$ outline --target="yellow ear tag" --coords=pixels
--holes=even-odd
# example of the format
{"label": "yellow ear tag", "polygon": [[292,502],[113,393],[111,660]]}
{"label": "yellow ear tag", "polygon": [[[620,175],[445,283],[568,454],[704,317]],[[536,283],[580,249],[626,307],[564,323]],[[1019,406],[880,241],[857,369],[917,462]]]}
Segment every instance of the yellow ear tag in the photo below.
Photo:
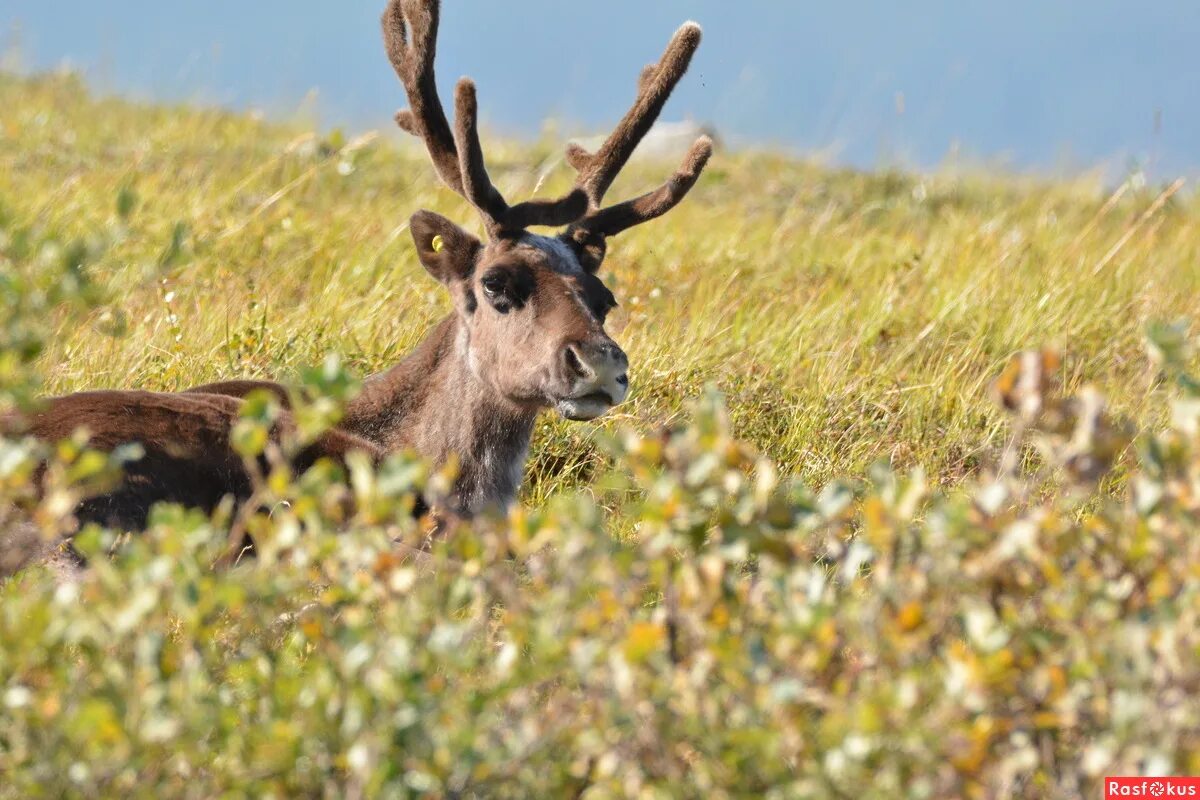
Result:
{"label": "yellow ear tag", "polygon": [[436,235],[432,240],[431,245],[434,252],[439,253],[443,250],[445,245],[443,237],[440,235]]}

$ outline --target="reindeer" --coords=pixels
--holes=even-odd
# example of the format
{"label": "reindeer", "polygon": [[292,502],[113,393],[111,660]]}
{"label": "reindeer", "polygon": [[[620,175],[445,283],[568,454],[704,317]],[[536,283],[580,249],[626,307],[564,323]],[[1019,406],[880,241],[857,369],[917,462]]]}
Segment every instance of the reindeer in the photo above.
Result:
{"label": "reindeer", "polygon": [[[361,395],[348,404],[342,424],[299,453],[293,466],[302,469],[319,457],[342,459],[357,449],[377,460],[398,449],[411,449],[437,465],[456,458],[461,468],[447,510],[462,517],[508,506],[516,497],[536,415],[548,408],[571,420],[594,420],[625,399],[629,388],[627,355],[604,331],[604,320],[617,301],[597,275],[611,237],[672,210],[694,186],[713,150],[709,137],[697,138],[679,169],[660,187],[635,199],[604,206],[605,195],[685,73],[702,35],[691,21],[677,31],[659,62],[643,69],[635,103],[595,154],[570,145],[566,160],[579,174],[574,188],[562,198],[509,204],[489,179],[480,143],[475,84],[465,77],[456,86],[453,130],[439,98],[434,75],[439,0],[391,0],[381,20],[386,53],[407,94],[411,108],[395,115],[399,128],[423,140],[439,178],[475,208],[487,233],[485,242],[437,213],[418,210],[409,224],[420,262],[452,295],[453,309],[399,365],[365,380]],[[42,409],[7,425],[53,442],[82,427],[91,434],[91,445],[102,449],[138,442],[146,455],[130,466],[120,487],[79,507],[78,518],[128,530],[142,527],[153,502],[170,501],[210,510],[227,494],[244,501],[251,489],[250,473],[228,443],[243,398],[255,389],[273,392],[287,405],[287,392],[279,383],[236,381],[205,385],[177,395],[124,391],[82,393],[48,400]],[[562,227],[558,235],[535,234],[530,227]],[[285,414],[274,435],[281,436],[293,425]]]}
{"label": "reindeer", "polygon": [[[423,210],[411,217],[410,228],[422,265],[451,292],[455,308],[401,364],[366,381],[362,394],[349,404],[341,427],[390,451],[409,447],[436,463],[455,456],[461,464],[453,510],[462,515],[509,504],[517,492],[536,414],[547,407],[572,420],[592,420],[624,400],[628,390],[627,356],[604,331],[604,320],[617,301],[596,274],[603,261],[608,237],[669,212],[694,185],[713,150],[709,137],[697,138],[680,169],[657,190],[630,201],[603,208],[605,193],[654,122],[700,43],[701,31],[695,23],[685,24],[675,35],[660,61],[643,69],[635,105],[594,155],[571,145],[567,160],[580,174],[575,188],[563,198],[510,205],[488,178],[478,134],[476,89],[471,79],[461,79],[455,89],[455,125],[452,131],[438,95],[434,73],[439,4],[428,0],[393,0],[382,17],[386,54],[406,91],[411,108],[396,115],[399,127],[424,141],[440,179],[477,209],[488,235],[486,244],[442,216]],[[199,387],[191,391],[238,396],[263,387],[287,399],[278,383],[236,381]],[[567,226],[554,238],[529,232],[532,226]]]}

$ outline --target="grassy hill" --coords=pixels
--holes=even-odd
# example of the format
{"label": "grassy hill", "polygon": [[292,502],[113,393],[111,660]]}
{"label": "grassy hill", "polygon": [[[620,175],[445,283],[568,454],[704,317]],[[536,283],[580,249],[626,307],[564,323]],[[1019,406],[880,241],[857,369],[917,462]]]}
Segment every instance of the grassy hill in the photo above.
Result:
{"label": "grassy hill", "polygon": [[[631,357],[632,398],[600,424],[539,423],[522,507],[437,544],[419,566],[395,554],[392,539],[417,537],[404,498],[430,476],[401,456],[382,467],[271,476],[259,507],[235,517],[162,507],[134,541],[90,529],[77,540],[92,567],[66,586],[36,568],[0,585],[0,796],[833,797],[1098,797],[1104,774],[1200,773],[1200,579],[1200,384],[1187,329],[1200,289],[1200,206],[1186,189],[978,174],[868,174],[827,169],[768,152],[720,153],[682,208],[615,241],[603,275],[621,302],[608,327]],[[473,224],[463,201],[436,184],[423,152],[389,135],[321,134],[229,113],[96,98],[71,77],[0,78],[0,405],[28,391],[31,373],[50,394],[106,386],[172,390],[235,376],[287,378],[335,351],[361,376],[394,364],[450,306],[418,264],[404,225],[422,207]],[[54,451],[44,497],[30,489],[41,452],[0,439],[0,531],[25,512],[45,531],[62,527],[81,485],[113,466],[69,443]],[[489,147],[492,176],[510,197],[557,193],[571,180],[553,136],[543,143]],[[236,531],[254,534],[259,557],[234,569],[210,569]],[[612,196],[657,184],[669,166],[637,163]]]}
{"label": "grassy hill", "polygon": [[[1141,338],[1147,321],[1194,314],[1200,279],[1196,202],[1189,193],[1160,200],[1164,186],[1106,188],[1090,181],[1054,182],[971,174],[924,177],[827,170],[768,153],[721,153],[685,205],[665,219],[631,232],[615,242],[604,274],[621,304],[610,325],[632,360],[632,399],[604,423],[649,429],[678,418],[682,405],[710,382],[726,393],[736,434],[761,447],[785,469],[817,482],[860,472],[877,459],[925,467],[941,481],[956,481],[998,442],[998,417],[985,389],[1010,354],[1053,343],[1070,353],[1068,387],[1094,382],[1120,411],[1146,422],[1148,381]],[[89,272],[112,300],[89,320],[63,322],[43,360],[49,392],[112,387],[173,389],[233,376],[283,377],[338,350],[362,376],[394,364],[450,306],[447,296],[419,267],[405,225],[410,213],[427,207],[474,226],[467,204],[437,183],[422,151],[396,137],[326,136],[217,111],[152,107],[92,97],[71,78],[0,79],[0,202],[16,224],[43,226],[69,237],[115,236],[118,241]],[[590,427],[546,421],[532,447],[530,498],[538,501],[591,471]],[[529,197],[544,174],[540,195],[553,195],[572,179],[557,140],[530,147],[491,146],[488,153],[497,184],[511,197]],[[663,179],[666,164],[630,168],[612,195],[639,192]],[[131,204],[126,220],[116,214],[122,196]],[[106,336],[116,316],[125,335]],[[179,228],[179,251],[163,258]]]}

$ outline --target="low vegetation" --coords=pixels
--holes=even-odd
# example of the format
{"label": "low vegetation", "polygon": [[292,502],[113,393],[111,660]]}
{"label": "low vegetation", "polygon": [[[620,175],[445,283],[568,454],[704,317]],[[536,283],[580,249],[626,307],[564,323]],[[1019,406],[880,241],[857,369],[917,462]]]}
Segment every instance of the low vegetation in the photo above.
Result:
{"label": "low vegetation", "polygon": [[[767,153],[720,154],[690,199],[670,217],[622,238],[606,266],[621,305],[609,327],[632,357],[632,399],[600,425],[545,421],[535,440],[523,504],[506,519],[481,520],[414,561],[392,545],[423,535],[407,514],[413,490],[447,480],[401,454],[381,466],[265,476],[261,508],[206,516],[164,506],[140,537],[87,529],[77,540],[92,566],[73,583],[34,568],[0,585],[0,796],[492,796],[1097,797],[1104,774],[1200,773],[1200,537],[1200,386],[1187,323],[1200,282],[1196,200],[1175,186],[1039,180],[950,172],[928,177],[831,171]],[[395,362],[449,306],[413,255],[403,221],[420,206],[463,219],[461,201],[436,187],[421,154],[370,136],[313,135],[225,113],[93,99],[73,78],[0,78],[0,320],[0,410],[40,395],[109,386],[172,390],[231,376],[295,377],[314,396]],[[75,499],[104,484],[130,453],[98,456],[81,439],[48,452],[26,441],[0,442],[0,525],[61,531]],[[570,180],[556,153],[537,146],[489,148],[502,187],[556,193]],[[251,403],[236,444],[252,454],[271,409]],[[258,558],[211,569],[244,530],[255,536]],[[35,464],[50,460],[45,494],[31,491]]]}

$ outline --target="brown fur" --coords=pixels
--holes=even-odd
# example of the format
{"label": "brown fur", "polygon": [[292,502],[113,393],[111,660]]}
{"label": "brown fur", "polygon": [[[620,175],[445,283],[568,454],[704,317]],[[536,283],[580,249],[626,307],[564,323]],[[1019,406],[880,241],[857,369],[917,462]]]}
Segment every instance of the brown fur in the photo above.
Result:
{"label": "brown fur", "polygon": [[[144,527],[149,508],[158,501],[171,501],[211,511],[227,494],[243,501],[251,492],[251,476],[242,458],[230,447],[230,433],[238,419],[239,399],[213,394],[176,395],[134,391],[96,391],[49,399],[38,412],[9,420],[5,433],[23,433],[51,443],[71,437],[78,428],[89,432],[89,446],[106,452],[134,442],[144,450],[144,456],[126,466],[122,485],[110,493],[85,501],[76,512],[81,522],[94,522],[118,529],[135,530]],[[293,467],[301,472],[323,457],[342,462],[351,451],[361,451],[378,460],[383,453],[375,444],[345,431],[333,429],[299,452],[293,460]],[[294,431],[291,419],[285,414],[270,434],[275,444]]]}
{"label": "brown fur", "polygon": [[[489,237],[485,243],[438,214],[420,210],[409,225],[421,264],[450,291],[455,308],[403,362],[367,380],[360,396],[348,405],[342,426],[296,456],[294,467],[302,470],[320,457],[341,459],[357,448],[378,459],[388,452],[407,447],[438,463],[457,459],[461,471],[450,505],[460,516],[507,505],[515,496],[536,413],[550,407],[569,419],[593,419],[624,399],[628,388],[627,357],[604,331],[604,319],[616,300],[596,275],[607,249],[607,238],[673,209],[694,185],[712,152],[711,140],[699,138],[679,171],[661,187],[641,197],[604,209],[603,196],[657,117],[700,42],[700,28],[689,22],[677,32],[660,61],[641,72],[635,104],[595,155],[570,147],[567,161],[580,172],[576,187],[562,198],[509,204],[489,179],[478,134],[476,88],[469,79],[460,80],[455,93],[456,121],[452,128],[438,96],[434,71],[439,13],[438,0],[391,0],[381,20],[386,51],[412,106],[395,117],[401,128],[423,139],[440,179],[476,207]],[[53,399],[23,422],[28,432],[48,442],[64,438],[81,426],[91,433],[93,446],[108,449],[136,441],[146,456],[130,466],[121,487],[80,507],[79,517],[126,529],[141,527],[153,502],[172,501],[211,510],[225,495],[244,500],[250,494],[251,476],[228,442],[244,395],[265,388],[287,403],[287,392],[277,383],[232,380],[173,395],[138,392],[90,392]],[[528,226],[569,226],[554,238],[529,233]],[[281,437],[293,423],[285,416],[273,436]]]}
{"label": "brown fur", "polygon": [[[360,395],[349,403],[340,428],[377,444],[384,452],[411,448],[438,464],[456,458],[461,468],[452,505],[455,512],[466,515],[491,507],[503,507],[515,496],[536,413],[548,404],[548,396],[573,380],[568,364],[557,355],[567,343],[597,343],[617,348],[604,336],[601,321],[612,298],[595,277],[581,272],[564,276],[528,253],[513,269],[528,272],[532,287],[524,308],[503,314],[481,308],[472,313],[463,306],[441,322],[407,358],[388,371],[367,379]],[[286,390],[278,384],[252,381],[232,381],[198,387],[191,391],[242,397],[264,387],[286,400]],[[509,241],[498,249],[497,261],[513,254],[518,247]],[[581,304],[556,302],[566,292],[585,298]],[[473,372],[467,348],[476,349],[476,358],[486,368]],[[562,340],[546,337],[543,327],[556,331]],[[483,296],[477,279],[471,286]],[[589,313],[579,312],[591,302]]]}

